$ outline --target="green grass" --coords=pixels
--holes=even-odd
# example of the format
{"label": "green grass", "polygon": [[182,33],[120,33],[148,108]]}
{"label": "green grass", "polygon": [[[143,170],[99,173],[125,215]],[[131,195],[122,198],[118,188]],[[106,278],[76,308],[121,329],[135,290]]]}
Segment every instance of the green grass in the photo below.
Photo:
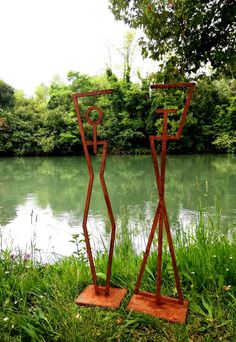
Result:
{"label": "green grass", "polygon": [[[74,300],[87,284],[91,284],[91,275],[85,259],[78,252],[75,256],[64,258],[52,264],[38,264],[29,259],[25,261],[20,255],[12,259],[8,251],[2,251],[0,261],[0,341],[108,341],[160,341],[166,342],[177,341],[181,342],[208,341],[236,341],[236,240],[220,234],[219,225],[202,219],[195,231],[190,234],[178,233],[174,242],[176,254],[184,296],[190,302],[186,324],[182,325],[174,324],[149,316],[126,311],[127,304],[132,294],[142,258],[133,251],[130,237],[127,235],[122,241],[118,241],[113,263],[112,286],[128,288],[128,293],[118,310],[84,307],[80,307],[74,304]],[[172,296],[177,295],[173,280],[173,272],[167,246],[165,241],[163,260],[163,292]],[[147,267],[142,284],[142,289],[148,291],[155,291],[156,252],[152,252],[149,258]],[[107,255],[99,254],[96,261],[100,284],[104,284],[104,275],[106,271]]]}

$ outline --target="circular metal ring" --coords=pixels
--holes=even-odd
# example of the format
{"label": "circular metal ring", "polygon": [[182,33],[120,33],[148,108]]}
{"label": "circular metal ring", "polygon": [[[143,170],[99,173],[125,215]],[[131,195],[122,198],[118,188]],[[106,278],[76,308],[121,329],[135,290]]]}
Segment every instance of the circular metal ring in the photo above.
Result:
{"label": "circular metal ring", "polygon": [[[85,118],[87,123],[91,124],[89,125],[95,125],[93,124],[97,125],[101,123],[103,118],[103,113],[101,109],[99,107],[95,106],[93,106],[89,107],[86,111]],[[89,116],[89,114],[94,110],[98,113],[98,116],[97,120],[91,120]]]}

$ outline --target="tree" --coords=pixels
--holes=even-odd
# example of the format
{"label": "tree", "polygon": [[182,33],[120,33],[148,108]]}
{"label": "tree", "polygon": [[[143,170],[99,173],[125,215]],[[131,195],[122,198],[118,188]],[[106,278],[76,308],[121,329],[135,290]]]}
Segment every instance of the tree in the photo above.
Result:
{"label": "tree", "polygon": [[15,99],[14,96],[14,90],[11,86],[4,82],[5,81],[0,80],[0,109],[6,108],[9,107],[9,108],[14,106]]}
{"label": "tree", "polygon": [[144,133],[145,129],[145,116],[149,103],[146,101],[149,96],[148,87],[142,89],[140,85],[134,84],[128,80],[119,80],[113,73],[111,69],[106,70],[107,79],[109,83],[109,88],[113,88],[113,92],[111,96],[104,99],[99,100],[98,104],[104,109],[104,122],[100,129],[101,137],[102,139],[109,140],[109,149],[115,153],[132,152],[134,151],[139,152],[145,145],[145,137]]}
{"label": "tree", "polygon": [[61,111],[70,111],[70,110],[72,106],[71,96],[72,90],[71,92],[71,87],[64,83],[62,81],[58,75],[55,75],[48,89],[49,99],[48,103],[47,104],[48,109],[54,109],[59,107],[60,106],[61,107]]}
{"label": "tree", "polygon": [[110,8],[117,20],[122,20],[132,28],[141,28],[146,36],[140,39],[143,55],[148,56],[155,60],[162,60],[172,64],[174,70],[178,73],[182,73],[196,72],[208,62],[211,62],[212,67],[226,73],[230,71],[231,75],[236,73],[236,37],[235,33],[236,25],[236,11],[235,0],[197,0],[193,1],[189,0],[135,0],[131,1],[121,0],[110,0]]}
{"label": "tree", "polygon": [[83,74],[79,73],[81,72],[69,71],[67,75],[68,80],[71,84],[71,88],[73,92],[85,92],[91,90],[91,87],[92,85],[90,76]]}
{"label": "tree", "polygon": [[124,38],[124,42],[121,48],[121,49],[118,50],[121,54],[123,58],[123,80],[128,83],[131,81],[130,77],[135,50],[136,49],[135,34],[133,31],[127,31],[125,34]]}
{"label": "tree", "polygon": [[48,90],[47,86],[43,83],[42,83],[36,87],[35,92],[36,99],[40,102],[46,103],[46,102],[48,98]]}

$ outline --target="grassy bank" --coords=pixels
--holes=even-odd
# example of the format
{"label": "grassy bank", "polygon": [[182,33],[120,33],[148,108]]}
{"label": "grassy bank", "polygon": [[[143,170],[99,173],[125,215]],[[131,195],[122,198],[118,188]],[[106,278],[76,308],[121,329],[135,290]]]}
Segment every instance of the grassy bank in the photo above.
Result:
{"label": "grassy bank", "polygon": [[[113,266],[112,281],[112,286],[128,288],[128,293],[119,310],[79,307],[74,304],[74,300],[87,284],[91,283],[90,272],[86,262],[79,253],[73,257],[62,259],[53,264],[36,264],[26,256],[15,256],[6,251],[1,251],[0,268],[0,341],[155,341],[184,341],[236,341],[236,242],[234,238],[230,238],[221,234],[218,225],[213,225],[211,221],[206,222],[202,220],[194,232],[187,234],[177,234],[175,242],[176,257],[178,261],[184,296],[190,303],[186,325],[172,324],[149,316],[126,311],[126,306],[133,292],[141,259],[133,250],[129,235],[117,243]],[[163,292],[172,296],[176,295],[176,291],[173,281],[173,273],[167,247],[165,246],[163,265]],[[147,269],[142,284],[142,290],[155,291],[155,276],[156,252],[150,255]],[[106,266],[106,256],[99,254],[96,261],[98,269],[99,283],[103,285]]]}

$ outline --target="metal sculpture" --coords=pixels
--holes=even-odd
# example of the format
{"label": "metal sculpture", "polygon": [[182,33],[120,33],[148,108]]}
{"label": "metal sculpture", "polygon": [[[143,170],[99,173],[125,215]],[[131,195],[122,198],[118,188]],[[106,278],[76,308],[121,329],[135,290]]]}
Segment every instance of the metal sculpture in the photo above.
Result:
{"label": "metal sculpture", "polygon": [[[77,93],[73,95],[73,100],[77,116],[83,148],[89,173],[89,181],[83,220],[83,229],[87,252],[92,276],[93,284],[88,286],[79,296],[76,300],[77,305],[92,305],[118,308],[127,291],[126,289],[112,288],[110,286],[111,271],[116,229],[116,227],[111,205],[104,177],[108,142],[104,140],[97,140],[97,126],[102,122],[103,116],[102,110],[96,105],[88,107],[85,114],[85,119],[88,124],[92,125],[93,129],[93,141],[87,141],[85,136],[80,108],[78,101],[79,98],[86,97],[91,97],[113,93],[111,89],[107,89],[105,90],[101,90],[83,93]],[[98,150],[98,146],[102,146],[102,157],[100,169],[100,181],[111,225],[111,235],[109,252],[105,286],[98,286],[96,271],[91,248],[87,225],[88,216],[93,185],[94,174],[88,147],[93,146],[93,152],[96,156]],[[91,119],[90,115],[93,111],[97,112],[98,116],[96,120]]]}
{"label": "metal sculpture", "polygon": [[[134,293],[128,305],[127,309],[149,314],[158,317],[175,322],[184,323],[186,318],[188,303],[183,297],[181,287],[176,261],[170,228],[165,202],[164,194],[166,162],[166,155],[167,141],[179,140],[184,126],[195,84],[193,83],[178,83],[174,84],[158,84],[150,86],[153,89],[183,88],[188,88],[185,104],[180,121],[178,130],[176,135],[168,135],[167,126],[168,114],[176,113],[178,109],[156,109],[156,113],[163,114],[163,119],[162,134],[158,136],[149,136],[152,157],[159,197],[158,204],[144,255],[136,284]],[[163,233],[163,226],[165,226],[166,234],[173,267],[176,287],[178,295],[178,299],[161,295],[162,273],[162,255]],[[156,285],[156,294],[139,291],[141,282],[154,236],[158,224],[159,222],[158,239],[157,274]],[[161,141],[161,157],[160,166],[158,166],[158,161],[155,146],[155,141]]]}

